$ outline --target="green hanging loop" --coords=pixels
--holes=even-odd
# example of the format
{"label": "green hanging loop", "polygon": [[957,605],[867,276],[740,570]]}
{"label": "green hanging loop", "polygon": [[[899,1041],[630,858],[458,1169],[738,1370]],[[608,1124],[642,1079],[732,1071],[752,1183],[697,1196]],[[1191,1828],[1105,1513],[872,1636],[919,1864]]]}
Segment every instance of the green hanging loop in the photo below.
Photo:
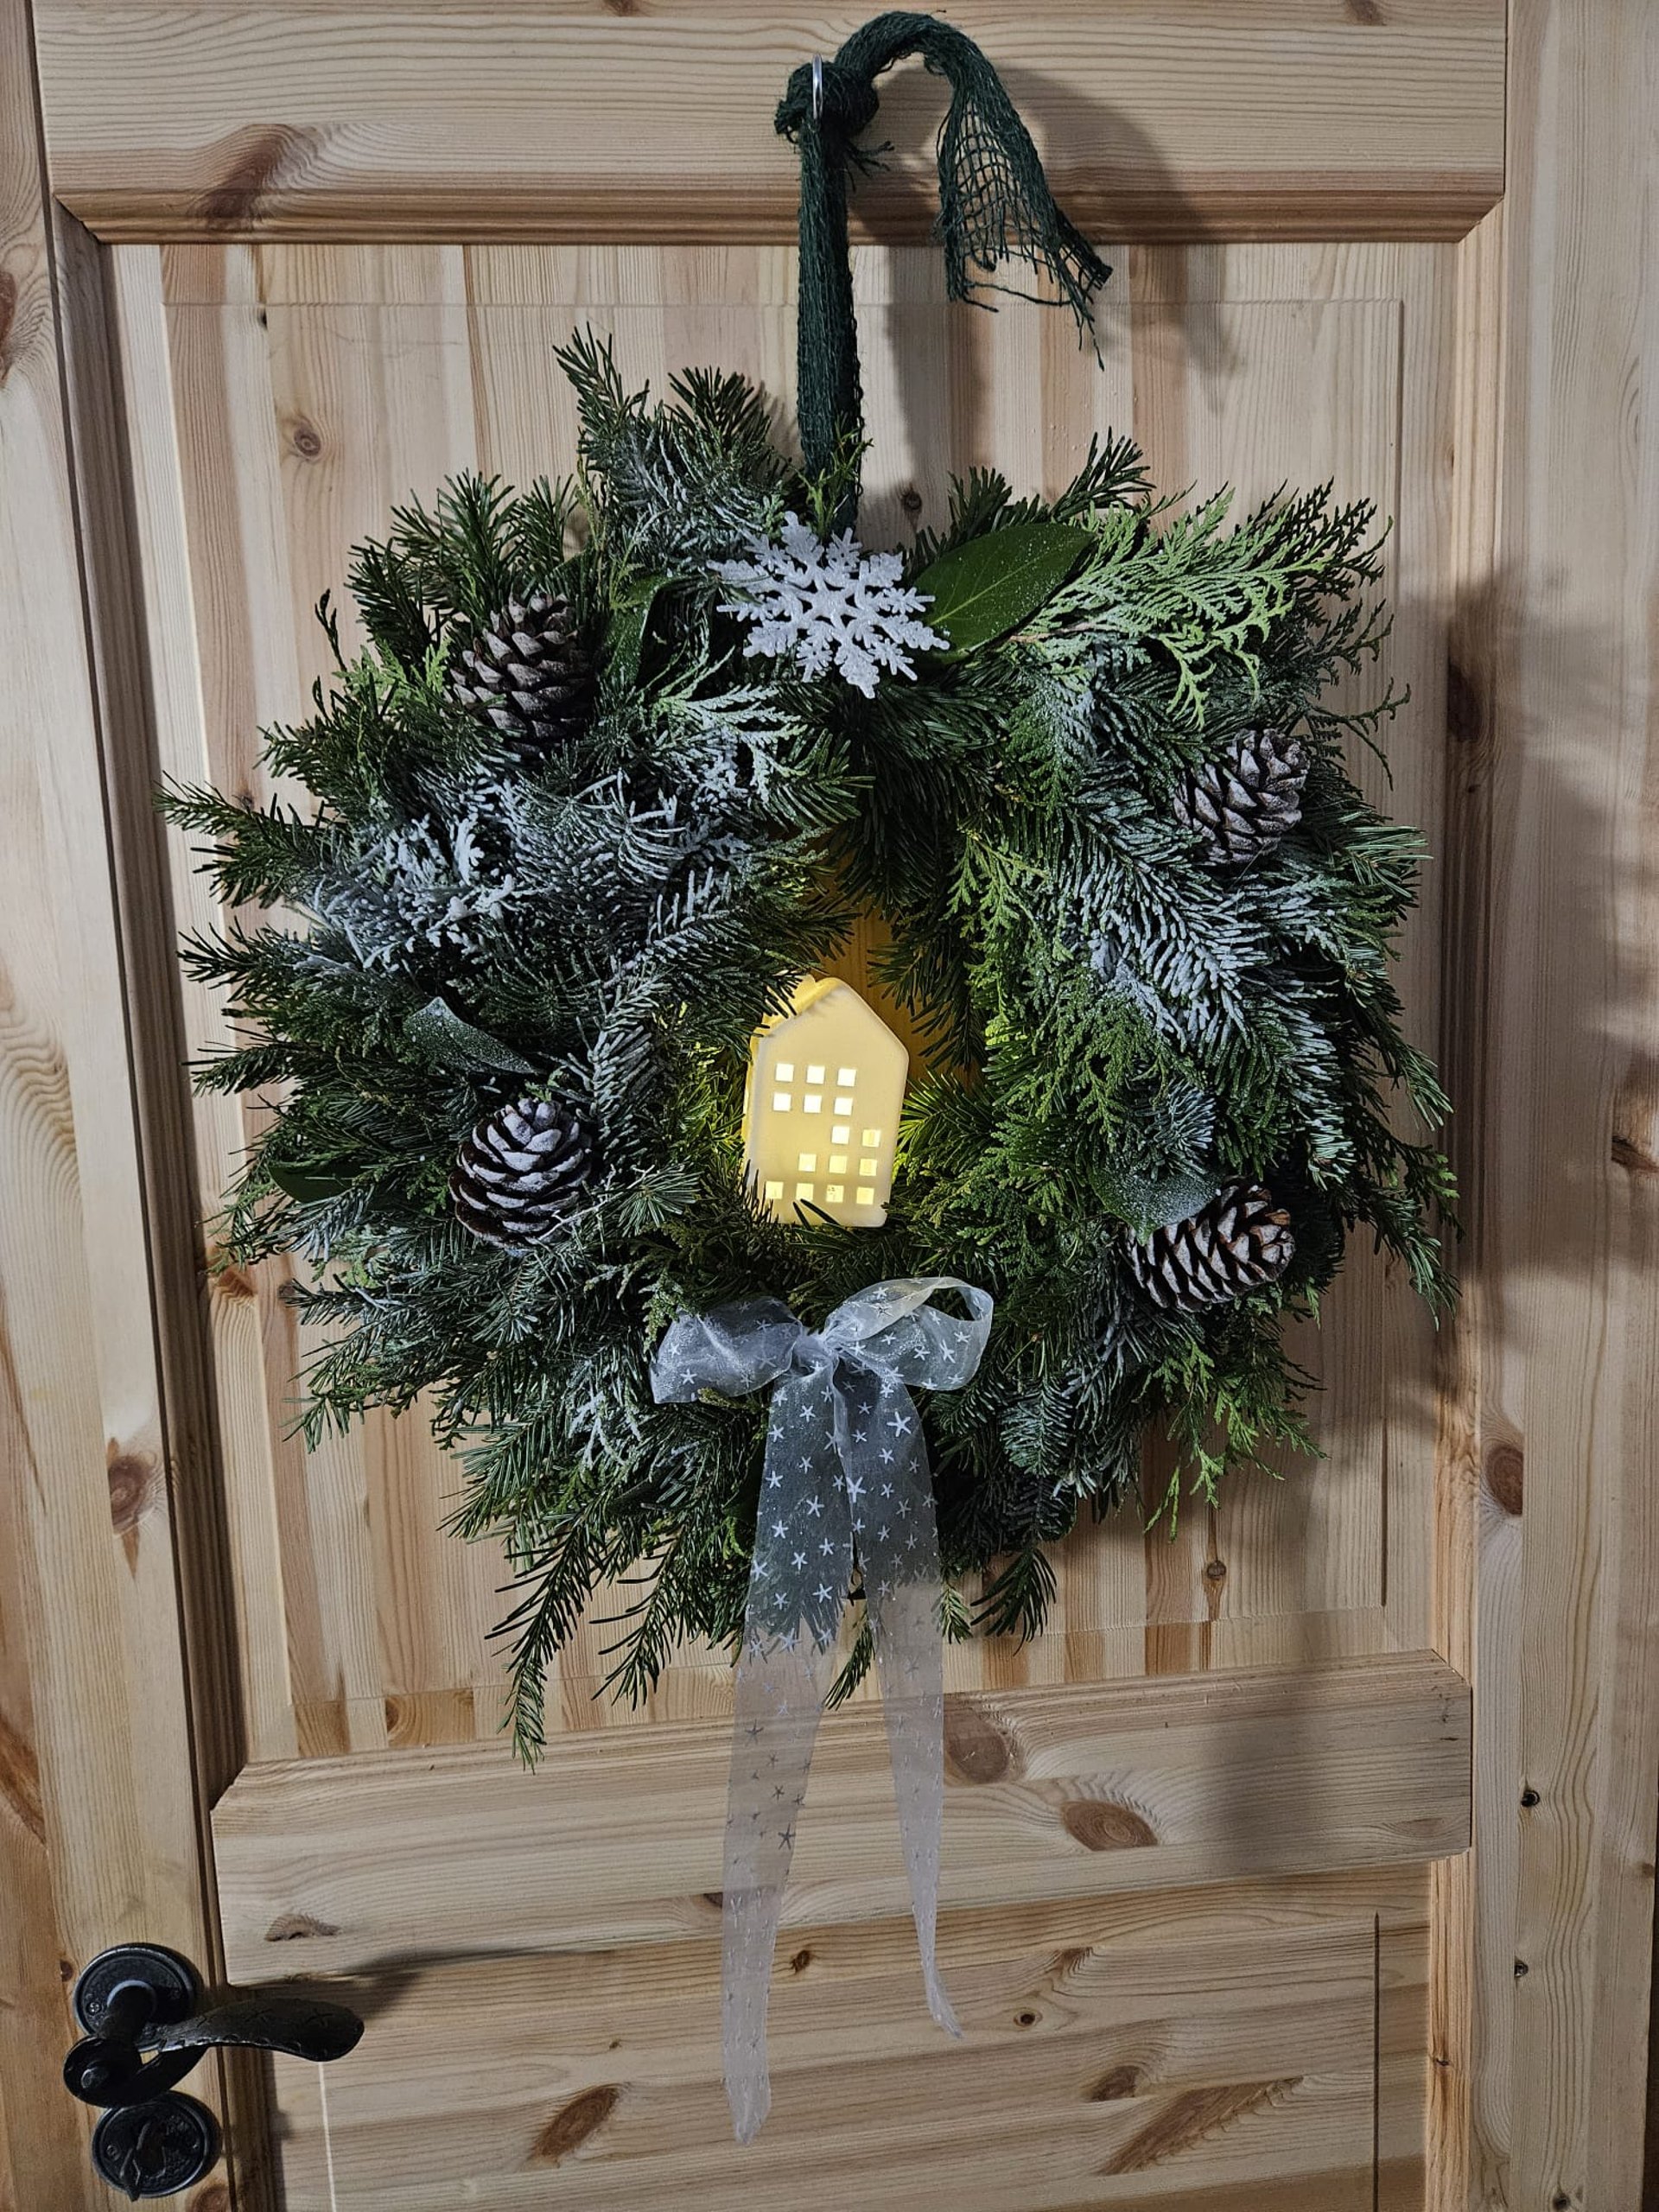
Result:
{"label": "green hanging loop", "polygon": [[796,143],[800,158],[798,408],[805,465],[814,474],[863,438],[862,408],[848,228],[849,171],[877,169],[882,150],[856,143],[879,111],[875,78],[899,60],[915,54],[951,85],[950,105],[938,133],[939,236],[950,298],[970,302],[999,264],[1017,257],[1046,276],[1090,337],[1092,299],[1111,272],[1054,201],[1033,141],[994,68],[978,46],[958,29],[928,15],[891,11],[873,19],[849,37],[832,60],[805,64],[793,71],[776,116],[776,129]]}

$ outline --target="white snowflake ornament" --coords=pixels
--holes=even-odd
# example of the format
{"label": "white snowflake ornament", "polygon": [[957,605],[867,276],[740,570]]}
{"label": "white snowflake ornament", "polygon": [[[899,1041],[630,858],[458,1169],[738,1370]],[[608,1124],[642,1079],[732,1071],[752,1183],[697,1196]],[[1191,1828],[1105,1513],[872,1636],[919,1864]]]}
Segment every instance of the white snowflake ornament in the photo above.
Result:
{"label": "white snowflake ornament", "polygon": [[825,543],[793,513],[789,513],[777,544],[759,539],[751,544],[749,559],[714,563],[714,570],[734,593],[720,607],[753,626],[745,656],[792,657],[806,677],[820,676],[833,664],[845,681],[868,696],[874,696],[880,671],[913,677],[909,652],[948,648],[949,640],[917,619],[931,601],[902,584],[901,558],[893,553],[866,555],[849,531]]}

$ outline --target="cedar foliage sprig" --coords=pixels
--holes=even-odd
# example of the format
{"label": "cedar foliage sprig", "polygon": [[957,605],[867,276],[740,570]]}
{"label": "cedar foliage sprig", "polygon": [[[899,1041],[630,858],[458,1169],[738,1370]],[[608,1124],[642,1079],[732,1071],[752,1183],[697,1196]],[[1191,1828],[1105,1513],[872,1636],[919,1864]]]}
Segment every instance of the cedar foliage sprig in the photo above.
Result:
{"label": "cedar foliage sprig", "polygon": [[[1212,1496],[1226,1469],[1306,1439],[1282,1317],[1314,1310],[1351,1230],[1367,1226],[1433,1303],[1449,1295],[1434,1230],[1452,1185],[1431,1135],[1446,1104],[1427,1060],[1404,1039],[1389,958],[1415,885],[1419,844],[1363,800],[1344,761],[1351,741],[1374,742],[1395,702],[1332,700],[1331,686],[1372,662],[1386,633],[1373,513],[1316,490],[1235,517],[1224,495],[1184,512],[1155,501],[1128,441],[1092,445],[1072,485],[1046,503],[976,472],[910,566],[1017,525],[1065,521],[1084,547],[1060,588],[1006,636],[858,695],[745,658],[709,563],[746,550],[792,512],[828,524],[860,467],[856,451],[806,482],[775,441],[765,398],[739,378],[694,372],[660,404],[626,388],[607,346],[579,335],[561,355],[582,409],[575,478],[518,493],[474,475],[400,511],[349,569],[365,645],[339,664],[300,722],[267,733],[266,762],[315,804],[169,794],[231,916],[186,959],[226,995],[238,1043],[197,1071],[204,1088],[274,1097],[226,1205],[225,1249],[241,1262],[291,1252],[306,1262],[293,1297],[322,1333],[307,1381],[308,1434],[423,1399],[467,1476],[457,1532],[504,1539],[518,1587],[504,1626],[518,1744],[540,1746],[544,1671],[603,1580],[621,1586],[607,1638],[615,1688],[642,1694],[686,1634],[730,1641],[741,1628],[764,1443],[765,1403],[655,1405],[649,1352],[675,1314],[769,1292],[811,1321],[880,1276],[940,1273],[982,1282],[999,1301],[990,1347],[973,1385],[925,1404],[947,1573],[982,1579],[977,1600],[946,1592],[947,1632],[1035,1630],[1053,1589],[1044,1544],[1134,1491],[1148,1427],[1174,1438],[1183,1480]],[[744,1188],[739,1135],[747,1039],[806,973],[831,969],[860,911],[890,923],[885,976],[930,1041],[910,1090],[889,1224],[874,1233],[765,1218]],[[582,1109],[602,1169],[560,1236],[517,1257],[470,1237],[448,1211],[448,1168],[476,1120],[525,1092]],[[538,590],[568,602],[599,677],[590,719],[563,752],[527,770],[449,696],[448,665],[475,626]],[[1266,1180],[1292,1211],[1298,1255],[1289,1274],[1230,1306],[1193,1316],[1155,1311],[1135,1288],[1127,1241],[1237,1180]],[[1171,808],[1178,780],[1247,727],[1297,730],[1313,758],[1298,831],[1248,870],[1217,874]],[[1398,1091],[1426,1127],[1399,1135]],[[868,1661],[861,1634],[837,1695]]]}

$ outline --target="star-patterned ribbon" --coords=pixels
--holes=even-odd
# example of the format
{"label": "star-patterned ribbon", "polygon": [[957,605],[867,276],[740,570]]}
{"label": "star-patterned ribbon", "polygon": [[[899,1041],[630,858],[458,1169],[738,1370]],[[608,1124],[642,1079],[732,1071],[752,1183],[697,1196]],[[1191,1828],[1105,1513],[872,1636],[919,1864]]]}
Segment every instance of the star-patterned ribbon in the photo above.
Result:
{"label": "star-patterned ribbon", "polygon": [[[922,1423],[908,1388],[961,1389],[975,1376],[988,1335],[994,1300],[984,1291],[946,1277],[879,1282],[843,1302],[814,1333],[776,1300],[758,1298],[673,1322],[652,1360],[652,1383],[658,1402],[689,1402],[707,1389],[729,1398],[773,1385],[736,1700],[724,1860],[722,2027],[725,2082],[738,2140],[753,2140],[770,2107],[765,2024],[770,1977],[796,1830],[840,1624],[855,1565],[861,1572],[885,1713],[904,1852],[930,2012],[951,2034],[960,2031],[934,1960],[943,1799],[943,1664],[937,1611],[940,1578],[936,1517]],[[943,1291],[959,1293],[969,1318],[957,1318],[931,1303]]]}

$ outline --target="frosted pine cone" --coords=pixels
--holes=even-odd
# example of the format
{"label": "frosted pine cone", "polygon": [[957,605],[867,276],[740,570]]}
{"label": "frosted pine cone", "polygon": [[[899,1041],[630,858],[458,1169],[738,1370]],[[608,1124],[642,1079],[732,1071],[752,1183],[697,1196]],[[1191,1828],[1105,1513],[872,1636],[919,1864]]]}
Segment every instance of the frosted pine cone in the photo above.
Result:
{"label": "frosted pine cone", "polygon": [[490,624],[461,645],[448,678],[451,695],[468,711],[496,730],[523,767],[532,768],[580,733],[587,721],[592,690],[590,663],[576,635],[569,602],[537,590],[525,601],[512,600]]}
{"label": "frosted pine cone", "polygon": [[1288,1266],[1295,1249],[1287,1212],[1277,1208],[1265,1187],[1239,1185],[1223,1191],[1195,1216],[1155,1231],[1149,1239],[1130,1243],[1129,1264],[1139,1287],[1153,1303],[1167,1313],[1192,1313],[1234,1300],[1279,1278]]}
{"label": "frosted pine cone", "polygon": [[754,542],[747,560],[718,562],[712,568],[733,592],[720,609],[753,626],[746,656],[793,657],[804,676],[817,677],[834,665],[844,680],[868,696],[874,696],[880,671],[913,677],[908,650],[945,649],[949,641],[917,619],[930,601],[902,584],[902,563],[896,554],[864,555],[849,531],[824,543],[791,512],[785,518],[779,543]]}
{"label": "frosted pine cone", "polygon": [[1173,805],[1178,820],[1201,837],[1211,861],[1224,867],[1241,867],[1274,847],[1300,820],[1302,793],[1310,760],[1303,741],[1272,727],[1239,734],[1219,758],[1188,773],[1177,787]]}
{"label": "frosted pine cone", "polygon": [[582,1116],[553,1102],[525,1098],[504,1106],[478,1122],[463,1145],[449,1179],[449,1192],[457,1218],[473,1234],[508,1250],[526,1249],[547,1240],[580,1205],[594,1165],[590,1132]]}

